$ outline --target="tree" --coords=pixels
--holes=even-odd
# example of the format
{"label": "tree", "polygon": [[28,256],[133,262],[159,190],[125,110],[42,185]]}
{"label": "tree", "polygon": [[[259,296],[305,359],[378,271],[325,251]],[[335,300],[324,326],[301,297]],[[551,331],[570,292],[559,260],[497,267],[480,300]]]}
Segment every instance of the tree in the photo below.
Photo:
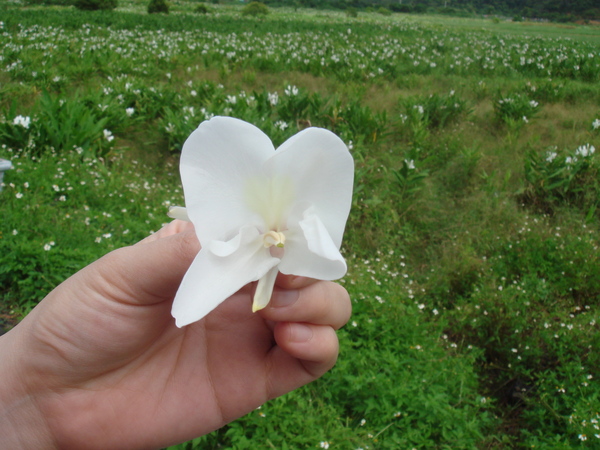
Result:
{"label": "tree", "polygon": [[161,13],[169,14],[169,7],[165,0],[150,0],[150,1],[147,8],[148,14]]}
{"label": "tree", "polygon": [[114,10],[118,4],[118,0],[75,0],[73,4],[77,8],[81,10]]}

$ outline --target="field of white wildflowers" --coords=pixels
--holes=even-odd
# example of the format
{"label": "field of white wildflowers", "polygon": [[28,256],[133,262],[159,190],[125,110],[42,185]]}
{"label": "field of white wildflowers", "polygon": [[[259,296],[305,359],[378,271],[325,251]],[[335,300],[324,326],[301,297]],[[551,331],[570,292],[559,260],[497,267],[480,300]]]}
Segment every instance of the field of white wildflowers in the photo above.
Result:
{"label": "field of white wildflowers", "polygon": [[82,12],[66,7],[34,7],[15,1],[0,7],[0,158],[11,161],[0,192],[0,327],[9,327],[66,277],[114,248],[131,244],[162,227],[169,205],[183,204],[177,158],[186,137],[202,121],[216,115],[231,115],[256,124],[278,144],[308,125],[335,131],[350,147],[356,167],[353,207],[342,249],[350,272],[341,281],[353,298],[354,316],[340,333],[341,351],[338,365],[318,382],[274,401],[217,432],[173,448],[186,449],[316,448],[349,449],[599,448],[600,442],[600,258],[600,28],[591,26],[563,26],[364,13],[353,19],[338,11],[272,9],[265,18],[242,17],[238,4],[210,5],[208,14],[193,13],[197,3],[185,0],[174,1],[170,15],[147,15],[143,3],[131,0],[113,12]]}

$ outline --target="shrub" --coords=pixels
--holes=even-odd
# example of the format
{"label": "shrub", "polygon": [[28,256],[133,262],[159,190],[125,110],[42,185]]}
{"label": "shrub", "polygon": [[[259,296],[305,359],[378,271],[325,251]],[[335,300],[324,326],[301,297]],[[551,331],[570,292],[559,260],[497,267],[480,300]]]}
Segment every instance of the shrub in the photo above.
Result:
{"label": "shrub", "polygon": [[194,10],[195,13],[204,14],[208,14],[210,11],[208,7],[204,4],[199,4]]}
{"label": "shrub", "polygon": [[526,204],[531,205],[543,212],[553,213],[560,205],[573,206],[582,210],[590,219],[596,212],[600,193],[599,168],[594,145],[586,144],[578,147],[574,150],[560,152],[557,148],[552,148],[541,154],[532,150],[525,156],[525,176],[527,185],[520,198]]}
{"label": "shrub", "polygon": [[261,15],[263,16],[268,14],[269,10],[267,6],[263,3],[254,1],[255,2],[251,2],[242,9],[242,14],[251,16],[255,17]]}
{"label": "shrub", "polygon": [[495,116],[497,121],[509,125],[509,126],[515,123],[527,123],[539,110],[539,102],[522,95],[514,94],[505,97],[501,95],[497,96],[493,103]]}
{"label": "shrub", "polygon": [[148,14],[161,13],[169,14],[169,7],[165,0],[150,0],[150,1],[147,8]]}
{"label": "shrub", "polygon": [[81,10],[114,10],[118,5],[118,0],[75,0],[73,4],[77,8]]}
{"label": "shrub", "polygon": [[356,18],[358,15],[358,11],[357,9],[353,7],[350,7],[345,10],[347,16],[349,17]]}
{"label": "shrub", "polygon": [[388,16],[392,14],[392,11],[384,7],[380,7],[377,9],[377,13],[382,14],[380,15]]}

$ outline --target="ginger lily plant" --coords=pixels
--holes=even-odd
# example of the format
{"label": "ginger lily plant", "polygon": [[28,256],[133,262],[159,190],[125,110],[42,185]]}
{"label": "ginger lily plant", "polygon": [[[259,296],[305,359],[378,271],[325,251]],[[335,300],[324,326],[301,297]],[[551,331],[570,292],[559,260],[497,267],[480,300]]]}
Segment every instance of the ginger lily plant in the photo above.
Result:
{"label": "ginger lily plant", "polygon": [[237,119],[226,117],[216,117],[202,123],[190,136],[183,146],[180,165],[186,208],[173,208],[170,212],[171,217],[189,220],[193,223],[202,248],[185,275],[174,300],[172,312],[179,327],[198,321],[246,284],[258,280],[252,308],[255,312],[269,303],[278,272],[326,280],[338,279],[346,273],[346,264],[339,250],[351,204],[353,180],[353,160],[344,142],[330,131],[318,128],[305,129],[286,141],[276,150],[268,137],[255,126]]}

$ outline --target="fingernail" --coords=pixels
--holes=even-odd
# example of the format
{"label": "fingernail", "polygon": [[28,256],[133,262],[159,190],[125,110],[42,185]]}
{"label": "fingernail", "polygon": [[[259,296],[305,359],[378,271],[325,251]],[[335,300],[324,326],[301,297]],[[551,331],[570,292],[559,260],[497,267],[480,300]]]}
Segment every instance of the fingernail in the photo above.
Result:
{"label": "fingernail", "polygon": [[296,323],[291,325],[290,334],[290,340],[294,342],[306,342],[310,340],[313,335],[313,331],[311,327],[300,323]]}
{"label": "fingernail", "polygon": [[299,290],[278,290],[274,292],[271,302],[271,307],[283,307],[290,306],[298,300],[299,296]]}

